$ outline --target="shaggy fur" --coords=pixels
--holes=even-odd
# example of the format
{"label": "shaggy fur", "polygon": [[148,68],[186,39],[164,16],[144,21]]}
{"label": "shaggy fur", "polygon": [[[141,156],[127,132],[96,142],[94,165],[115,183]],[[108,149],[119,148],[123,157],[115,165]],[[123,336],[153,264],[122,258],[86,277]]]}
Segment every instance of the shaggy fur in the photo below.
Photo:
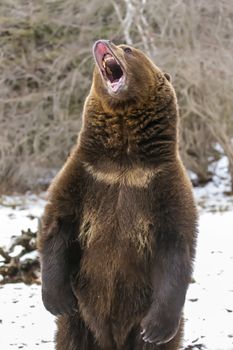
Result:
{"label": "shaggy fur", "polygon": [[95,67],[91,91],[86,100],[83,115],[83,123],[77,145],[63,168],[54,180],[49,190],[49,198],[42,221],[38,244],[42,267],[42,296],[46,308],[57,316],[58,331],[56,338],[56,350],[178,350],[182,335],[182,310],[192,271],[192,263],[195,253],[196,227],[197,216],[191,187],[178,153],[177,136],[178,113],[176,96],[169,77],[153,64],[145,54],[134,48],[125,51],[125,45],[116,46],[103,41],[122,65],[126,76],[124,88],[114,95],[110,93],[99,69]]}

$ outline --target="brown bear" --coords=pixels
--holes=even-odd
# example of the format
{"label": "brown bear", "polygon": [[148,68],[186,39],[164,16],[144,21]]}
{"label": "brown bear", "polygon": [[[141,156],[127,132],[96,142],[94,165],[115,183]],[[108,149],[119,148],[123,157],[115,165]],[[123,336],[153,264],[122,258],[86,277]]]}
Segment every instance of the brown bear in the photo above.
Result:
{"label": "brown bear", "polygon": [[191,275],[196,243],[197,215],[191,187],[178,152],[178,110],[176,96],[168,75],[163,73],[141,50],[124,45],[115,46],[112,42],[100,40],[95,43],[93,50],[96,63],[91,90],[84,107],[82,128],[75,148],[64,166],[51,185],[39,235],[38,246],[41,257],[42,275],[42,296],[45,307],[57,317],[56,350],[174,350],[179,348],[182,337],[182,311]]}

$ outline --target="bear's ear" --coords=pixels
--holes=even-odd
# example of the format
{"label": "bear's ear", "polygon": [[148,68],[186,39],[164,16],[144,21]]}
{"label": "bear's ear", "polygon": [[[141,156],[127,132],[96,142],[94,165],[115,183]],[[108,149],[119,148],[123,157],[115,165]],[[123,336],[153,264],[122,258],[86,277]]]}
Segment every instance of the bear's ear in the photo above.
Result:
{"label": "bear's ear", "polygon": [[164,73],[165,78],[166,78],[170,83],[172,79],[171,78],[170,74],[166,73]]}

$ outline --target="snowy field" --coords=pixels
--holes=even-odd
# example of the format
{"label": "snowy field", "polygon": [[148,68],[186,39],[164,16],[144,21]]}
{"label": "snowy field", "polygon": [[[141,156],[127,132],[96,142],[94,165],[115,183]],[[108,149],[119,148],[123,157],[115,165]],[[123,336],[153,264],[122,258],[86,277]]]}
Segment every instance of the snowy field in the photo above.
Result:
{"label": "snowy field", "polygon": [[[214,182],[202,188],[195,189],[195,194],[199,204],[200,216],[199,235],[194,275],[194,280],[188,291],[185,309],[185,320],[184,349],[233,350],[233,197],[225,195],[229,190],[229,179],[225,170],[227,161],[223,159],[216,165]],[[32,350],[54,350],[53,339],[56,327],[53,316],[44,310],[40,295],[40,286],[35,285],[29,286],[22,284],[0,286],[0,350],[7,350],[25,349]],[[8,246],[12,236],[19,235],[22,229],[36,231],[38,220],[42,212],[45,202],[43,195],[39,196],[29,194],[24,196],[1,197],[0,212],[0,246]]]}

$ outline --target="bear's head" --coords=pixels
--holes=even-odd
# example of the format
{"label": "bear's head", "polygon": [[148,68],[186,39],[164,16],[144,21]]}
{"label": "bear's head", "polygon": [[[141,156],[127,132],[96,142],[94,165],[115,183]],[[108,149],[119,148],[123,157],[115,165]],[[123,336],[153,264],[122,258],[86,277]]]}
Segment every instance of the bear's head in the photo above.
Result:
{"label": "bear's head", "polygon": [[[92,92],[95,97],[99,98],[107,104],[113,107],[141,103],[146,103],[147,99],[152,96],[164,100],[169,99],[174,95],[174,91],[170,82],[170,76],[161,72],[159,68],[140,50],[127,45],[115,45],[111,42],[106,40],[99,40],[94,44],[93,51],[96,63],[92,88]],[[161,107],[161,102],[158,101]]]}

